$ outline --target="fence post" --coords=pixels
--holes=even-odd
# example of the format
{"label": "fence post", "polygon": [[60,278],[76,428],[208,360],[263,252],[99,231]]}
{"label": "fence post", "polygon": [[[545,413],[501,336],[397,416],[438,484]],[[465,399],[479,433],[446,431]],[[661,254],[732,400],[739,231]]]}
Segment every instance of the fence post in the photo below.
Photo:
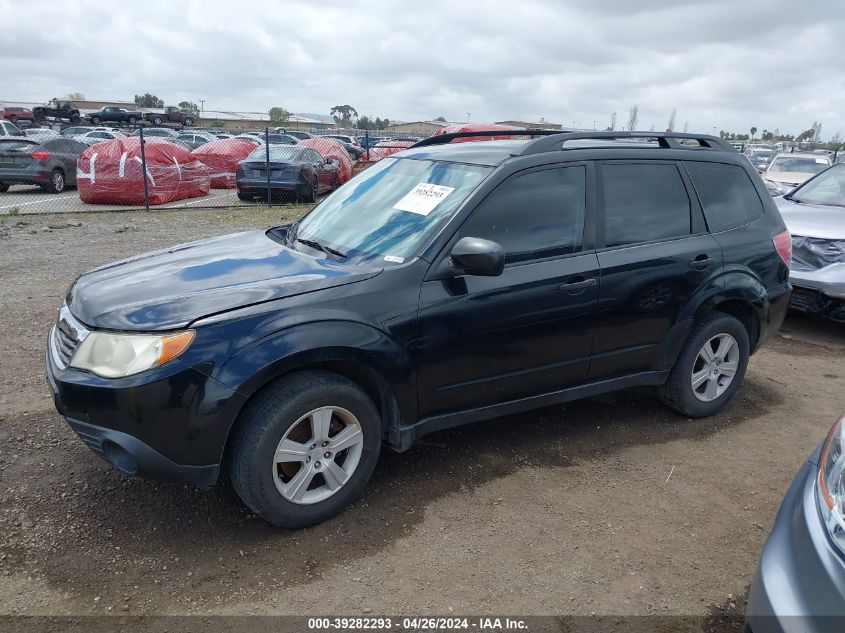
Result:
{"label": "fence post", "polygon": [[269,133],[269,128],[265,127],[265,142],[266,164],[265,162],[267,185],[267,203],[268,207],[272,206],[271,193],[271,185],[270,162]]}
{"label": "fence post", "polygon": [[366,153],[366,159],[369,163],[370,157],[370,143],[368,130],[365,130]]}
{"label": "fence post", "polygon": [[140,145],[144,191],[144,199],[145,211],[150,212],[148,185],[147,178],[147,171],[145,153],[145,142],[143,130],[143,125],[139,129]]}

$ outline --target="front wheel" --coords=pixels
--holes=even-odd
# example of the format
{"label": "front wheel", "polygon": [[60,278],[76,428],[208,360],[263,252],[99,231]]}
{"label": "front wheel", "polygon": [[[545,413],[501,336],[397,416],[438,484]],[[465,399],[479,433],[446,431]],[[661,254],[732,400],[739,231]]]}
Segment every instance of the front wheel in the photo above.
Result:
{"label": "front wheel", "polygon": [[193,119],[189,117],[184,119],[184,125],[189,127],[193,125]]}
{"label": "front wheel", "polygon": [[733,397],[741,385],[746,371],[750,353],[749,337],[745,326],[736,318],[721,312],[712,312],[697,322],[674,366],[664,388],[663,399],[668,406],[689,417],[705,417],[719,412]]}
{"label": "front wheel", "polygon": [[229,447],[228,462],[230,478],[235,490],[247,506],[272,524],[287,528],[300,528],[321,522],[337,514],[361,492],[374,470],[381,447],[381,421],[375,405],[357,385],[340,375],[323,371],[306,371],[285,376],[268,386],[246,405]]}
{"label": "front wheel", "polygon": [[163,120],[162,117],[158,116],[154,117],[153,117],[152,121],[156,126],[161,125]]}
{"label": "front wheel", "polygon": [[136,122],[136,117],[128,117],[128,122],[130,125],[134,125]]}
{"label": "front wheel", "polygon": [[102,120],[98,117],[91,117],[91,123],[94,125],[99,125],[101,121]]}

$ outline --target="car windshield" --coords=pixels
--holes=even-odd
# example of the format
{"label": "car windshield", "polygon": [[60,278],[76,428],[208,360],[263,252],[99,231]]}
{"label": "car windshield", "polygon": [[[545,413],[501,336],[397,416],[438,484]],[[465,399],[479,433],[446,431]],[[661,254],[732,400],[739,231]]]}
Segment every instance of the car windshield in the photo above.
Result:
{"label": "car windshield", "polygon": [[773,172],[778,172],[783,173],[787,172],[808,173],[818,173],[827,168],[830,164],[826,158],[794,157],[778,157],[773,162],[769,169]]}
{"label": "car windshield", "polygon": [[[269,150],[270,160],[276,162],[290,162],[299,160],[302,153],[302,148],[289,145],[285,145],[269,144]],[[266,161],[267,155],[267,147],[262,145],[254,150],[248,155],[246,160],[255,161]]]}
{"label": "car windshield", "polygon": [[490,167],[420,160],[387,158],[367,170],[332,194],[301,221],[296,231],[296,239],[313,241],[326,246],[350,259],[378,259],[385,262],[400,263],[415,255],[427,238],[440,228],[452,215],[457,208],[491,171]]}
{"label": "car windshield", "polygon": [[845,164],[839,164],[829,169],[804,185],[787,197],[797,202],[809,204],[830,205],[845,207]]}

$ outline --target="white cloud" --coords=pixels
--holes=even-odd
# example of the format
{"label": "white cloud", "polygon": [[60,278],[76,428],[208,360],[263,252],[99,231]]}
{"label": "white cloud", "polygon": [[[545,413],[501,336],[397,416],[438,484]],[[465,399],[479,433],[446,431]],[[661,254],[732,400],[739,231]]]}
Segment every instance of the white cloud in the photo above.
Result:
{"label": "white cloud", "polygon": [[135,93],[153,92],[169,102],[204,99],[207,109],[262,111],[279,104],[292,111],[327,113],[334,104],[351,103],[362,114],[410,120],[440,116],[461,120],[471,111],[473,120],[537,119],[604,127],[615,110],[621,124],[632,104],[640,105],[640,127],[663,129],[673,108],[678,110],[677,125],[697,130],[764,128],[798,133],[819,119],[826,135],[845,130],[845,116],[841,107],[845,93],[845,15],[838,0],[798,4],[787,0],[700,0],[680,4],[655,0],[575,0],[564,4],[554,0],[401,3],[369,0],[354,3],[205,0],[149,0],[132,8],[116,0],[42,1],[40,11],[22,11],[15,0],[0,0],[0,12],[12,18],[0,23],[0,99],[42,101],[76,91],[98,99],[131,99]]}

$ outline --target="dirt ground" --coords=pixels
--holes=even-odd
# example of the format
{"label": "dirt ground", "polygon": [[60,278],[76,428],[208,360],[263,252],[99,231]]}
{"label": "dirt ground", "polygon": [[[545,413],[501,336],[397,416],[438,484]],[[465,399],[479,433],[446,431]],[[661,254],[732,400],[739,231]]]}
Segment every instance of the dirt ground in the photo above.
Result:
{"label": "dirt ground", "polygon": [[278,530],[249,514],[226,484],[206,491],[123,476],[88,451],[54,411],[42,373],[45,337],[70,282],[82,271],[111,260],[182,241],[276,223],[303,213],[301,206],[278,209],[195,210],[141,213],[3,217],[0,223],[0,303],[2,310],[0,373],[0,614],[276,614],[447,613],[704,615],[715,612],[742,612],[743,596],[779,503],[797,469],[845,407],[845,327],[793,315],[776,338],[752,358],[745,386],[724,413],[709,419],[689,421],[665,409],[646,392],[631,391],[434,434],[405,454],[385,453],[364,496],[344,513],[317,527],[299,531]]}

